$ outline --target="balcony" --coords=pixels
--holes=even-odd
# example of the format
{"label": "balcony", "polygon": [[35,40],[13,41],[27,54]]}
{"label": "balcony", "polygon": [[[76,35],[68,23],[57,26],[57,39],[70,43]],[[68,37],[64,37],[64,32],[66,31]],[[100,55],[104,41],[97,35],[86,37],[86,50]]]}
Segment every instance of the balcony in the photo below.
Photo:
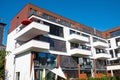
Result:
{"label": "balcony", "polygon": [[72,49],[71,49],[69,53],[71,54],[69,55],[77,56],[81,56],[79,57],[84,56],[90,56],[91,55],[91,51],[89,50],[82,49],[76,48]]}
{"label": "balcony", "polygon": [[117,64],[113,65],[107,66],[107,70],[120,70],[120,64]]}
{"label": "balcony", "polygon": [[15,55],[16,54],[24,52],[29,50],[34,51],[39,51],[40,52],[44,50],[48,50],[50,48],[50,44],[46,42],[34,40],[32,40],[28,41],[27,43],[25,43],[19,47],[14,50]]}
{"label": "balcony", "polygon": [[102,59],[107,59],[111,58],[111,55],[107,53],[99,53],[95,55],[95,58]]}
{"label": "balcony", "polygon": [[26,26],[18,32],[16,33],[15,38],[17,40],[23,41],[27,41],[32,38],[38,35],[47,34],[49,31],[49,26],[35,22],[34,22],[30,23],[30,24]]}
{"label": "balcony", "polygon": [[71,42],[78,42],[76,43],[84,42],[88,43],[89,42],[89,38],[79,35],[75,34],[71,34],[70,36],[69,34],[68,40]]}
{"label": "balcony", "polygon": [[98,42],[94,42],[93,45],[94,47],[99,48],[108,48],[108,44],[100,41],[96,41]]}

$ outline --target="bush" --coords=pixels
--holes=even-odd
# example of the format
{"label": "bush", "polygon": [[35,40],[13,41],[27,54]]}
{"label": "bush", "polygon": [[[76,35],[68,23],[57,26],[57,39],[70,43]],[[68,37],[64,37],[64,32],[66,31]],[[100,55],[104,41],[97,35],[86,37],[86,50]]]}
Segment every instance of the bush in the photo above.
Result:
{"label": "bush", "polygon": [[105,76],[101,78],[95,78],[89,77],[88,79],[84,79],[74,78],[66,79],[69,80],[120,80],[120,76],[114,77],[116,76],[112,77],[109,77]]}

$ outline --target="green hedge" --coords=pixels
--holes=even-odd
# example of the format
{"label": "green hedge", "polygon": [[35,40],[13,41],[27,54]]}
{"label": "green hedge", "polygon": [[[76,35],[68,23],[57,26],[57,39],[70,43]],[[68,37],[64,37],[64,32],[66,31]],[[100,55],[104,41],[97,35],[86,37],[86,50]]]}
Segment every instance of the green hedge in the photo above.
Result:
{"label": "green hedge", "polygon": [[120,80],[120,77],[105,77],[107,76],[100,78],[93,78],[91,77],[87,79],[80,79],[76,78],[66,79],[69,80]]}

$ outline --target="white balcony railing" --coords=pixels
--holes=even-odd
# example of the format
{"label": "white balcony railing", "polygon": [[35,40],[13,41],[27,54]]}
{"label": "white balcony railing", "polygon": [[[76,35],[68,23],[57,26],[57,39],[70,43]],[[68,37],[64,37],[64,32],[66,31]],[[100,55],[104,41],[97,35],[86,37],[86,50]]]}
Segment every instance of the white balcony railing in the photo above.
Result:
{"label": "white balcony railing", "polygon": [[107,53],[98,53],[100,54],[96,54],[95,57],[96,58],[103,59],[107,59],[111,58],[111,55]]}
{"label": "white balcony railing", "polygon": [[71,42],[87,42],[88,43],[89,42],[89,38],[85,37],[81,35],[74,34],[70,34],[72,35],[69,35],[68,40]]}
{"label": "white balcony railing", "polygon": [[24,52],[29,50],[34,51],[39,51],[48,50],[50,48],[50,44],[47,42],[40,41],[34,40],[32,40],[30,41],[26,43],[25,43],[19,47],[14,50],[15,55],[16,54]]}
{"label": "white balcony railing", "polygon": [[23,28],[23,29],[16,33],[15,38],[16,40],[25,41],[26,41],[38,35],[45,34],[49,32],[49,26],[39,23],[35,22],[33,22],[31,23]]}
{"label": "white balcony railing", "polygon": [[75,56],[73,55],[78,56],[90,56],[91,55],[91,51],[89,50],[82,49],[76,48],[72,49],[71,49],[69,53],[71,54],[69,55],[72,55]]}
{"label": "white balcony railing", "polygon": [[116,65],[107,66],[107,70],[120,70],[120,64]]}
{"label": "white balcony railing", "polygon": [[97,41],[93,43],[93,46],[97,48],[108,48],[108,44],[100,41]]}

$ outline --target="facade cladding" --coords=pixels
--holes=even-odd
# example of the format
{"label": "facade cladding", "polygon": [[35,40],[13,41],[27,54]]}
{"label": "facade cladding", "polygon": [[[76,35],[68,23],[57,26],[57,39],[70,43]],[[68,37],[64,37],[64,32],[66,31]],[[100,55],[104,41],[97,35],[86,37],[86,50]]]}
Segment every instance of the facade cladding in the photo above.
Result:
{"label": "facade cladding", "polygon": [[[120,43],[120,27],[115,28],[107,31],[105,32],[101,32],[88,27],[65,18],[48,11],[42,9],[31,4],[27,4],[11,21],[11,24],[8,36],[7,47],[7,51],[9,51],[13,54],[8,55],[6,58],[6,68],[5,66],[6,74],[6,79],[11,80],[42,80],[42,77],[43,69],[45,69],[46,75],[46,79],[49,80],[53,80],[55,76],[55,74],[50,71],[50,70],[60,66],[62,70],[67,78],[80,78],[97,77],[101,77],[104,75],[111,76],[116,75],[114,76],[119,76],[115,73],[120,73],[120,47],[119,49]],[[28,24],[23,24],[26,23]]]}

